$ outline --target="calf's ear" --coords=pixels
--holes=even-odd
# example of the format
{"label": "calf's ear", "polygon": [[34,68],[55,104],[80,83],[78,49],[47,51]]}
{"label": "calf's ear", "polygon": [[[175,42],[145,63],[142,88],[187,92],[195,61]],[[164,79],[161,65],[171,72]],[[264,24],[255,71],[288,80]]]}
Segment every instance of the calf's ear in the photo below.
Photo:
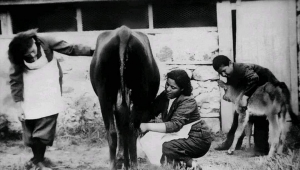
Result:
{"label": "calf's ear", "polygon": [[218,85],[222,88],[226,90],[227,88],[226,83],[221,80],[218,80]]}

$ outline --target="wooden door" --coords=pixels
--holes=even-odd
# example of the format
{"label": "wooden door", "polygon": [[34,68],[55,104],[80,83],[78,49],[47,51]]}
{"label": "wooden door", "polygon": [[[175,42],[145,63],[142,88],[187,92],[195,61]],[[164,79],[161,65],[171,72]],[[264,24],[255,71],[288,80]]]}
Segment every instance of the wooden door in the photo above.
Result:
{"label": "wooden door", "polygon": [[298,113],[298,81],[297,72],[296,25],[296,0],[279,0],[277,1],[242,1],[236,8],[236,39],[236,62],[255,63],[270,69],[280,81],[285,81],[291,92],[291,96],[292,106],[295,113]]}

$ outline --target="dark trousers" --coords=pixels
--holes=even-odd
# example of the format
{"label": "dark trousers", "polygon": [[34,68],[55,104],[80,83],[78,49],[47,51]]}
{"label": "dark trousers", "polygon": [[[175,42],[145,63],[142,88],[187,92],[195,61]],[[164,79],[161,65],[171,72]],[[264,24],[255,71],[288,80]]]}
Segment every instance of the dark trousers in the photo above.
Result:
{"label": "dark trousers", "polygon": [[49,116],[43,118],[30,120],[26,120],[22,121],[23,133],[23,138],[25,145],[31,147],[34,157],[30,160],[35,164],[44,160],[44,155],[46,150],[46,146],[52,146],[54,139],[55,135],[56,125],[58,114],[53,115]]}
{"label": "dark trousers", "polygon": [[193,125],[190,132],[189,131],[189,136],[186,140],[185,138],[172,140],[167,142],[163,143],[162,152],[163,154],[161,160],[162,165],[166,162],[170,164],[175,163],[176,166],[180,161],[183,161],[189,167],[193,166],[192,165],[192,158],[198,158],[204,156],[208,151],[210,147],[211,143],[211,134],[204,121],[203,121]]}
{"label": "dark trousers", "polygon": [[[269,148],[268,140],[269,124],[268,119],[267,121],[266,116],[250,116],[249,121],[253,123],[254,127],[254,137],[255,151],[265,154],[268,154]],[[238,118],[239,114],[236,112],[235,111],[233,122],[231,128],[228,133],[227,136],[227,138],[225,142],[230,146],[232,144],[234,137],[234,135],[238,126]],[[243,133],[239,139],[237,144],[236,148],[239,148],[242,144],[245,133]]]}

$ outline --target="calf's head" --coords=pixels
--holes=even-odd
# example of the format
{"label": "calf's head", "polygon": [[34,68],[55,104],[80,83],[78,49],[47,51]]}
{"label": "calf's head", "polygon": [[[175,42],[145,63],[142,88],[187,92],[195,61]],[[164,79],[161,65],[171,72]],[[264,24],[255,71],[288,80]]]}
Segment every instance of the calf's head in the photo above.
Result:
{"label": "calf's head", "polygon": [[236,85],[231,85],[227,84],[224,82],[220,80],[219,79],[218,83],[220,87],[224,89],[225,93],[223,96],[223,99],[226,101],[236,103],[236,102],[241,94],[243,93],[244,89],[242,86]]}

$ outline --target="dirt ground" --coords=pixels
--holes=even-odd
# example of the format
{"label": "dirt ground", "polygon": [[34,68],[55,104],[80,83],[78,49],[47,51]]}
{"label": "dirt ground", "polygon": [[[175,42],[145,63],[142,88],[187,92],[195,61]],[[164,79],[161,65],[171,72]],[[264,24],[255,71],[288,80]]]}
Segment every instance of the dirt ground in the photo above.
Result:
{"label": "dirt ground", "polygon": [[[109,166],[109,153],[106,140],[103,139],[99,142],[92,143],[76,142],[79,140],[74,140],[75,136],[65,136],[65,138],[56,139],[52,147],[47,148],[46,157],[50,159],[55,165],[57,170],[106,170]],[[297,165],[295,167],[293,162],[291,162],[290,157],[282,159],[281,158],[269,161],[266,157],[249,157],[250,153],[245,150],[239,150],[235,152],[235,155],[227,155],[225,151],[217,151],[213,149],[221,142],[225,135],[221,135],[215,138],[209,151],[206,155],[198,159],[198,161],[204,170],[258,170],[276,170],[272,167],[277,161],[278,163],[279,169],[284,169],[280,160],[283,160],[284,163],[297,168],[287,168],[291,170],[299,170],[300,164],[296,161]],[[70,60],[69,58],[65,58],[66,62],[61,62],[64,69],[64,93],[64,98],[68,101],[72,101],[84,92],[89,92],[94,96],[88,77],[88,71],[90,58],[75,58],[78,60]],[[22,140],[10,140],[4,141],[0,139],[0,170],[23,170],[24,164],[26,162],[33,156],[29,148],[24,146]],[[147,162],[139,162],[139,169],[150,170],[166,170],[163,168],[152,166]],[[266,162],[273,162],[271,166],[265,166]],[[95,135],[92,139],[98,139]],[[71,102],[67,102],[69,106]]]}
{"label": "dirt ground", "polygon": [[[95,169],[100,170],[106,170],[109,166],[109,156],[108,147],[105,140],[102,145],[98,144],[79,144],[71,140],[61,139],[56,141],[52,147],[47,148],[46,157],[50,159],[57,167],[54,169],[65,170],[91,170]],[[215,151],[214,149],[217,144],[221,142],[221,138],[214,140],[208,153],[204,156],[198,159],[199,162],[204,170],[249,169],[257,169],[264,157],[249,157],[249,153],[244,150],[235,151],[235,155],[227,155],[225,151]],[[0,170],[22,170],[25,162],[29,160],[32,156],[29,148],[24,146],[21,140],[10,141],[4,141],[0,142]],[[161,169],[158,167],[152,166],[147,162],[139,162],[139,169]]]}

